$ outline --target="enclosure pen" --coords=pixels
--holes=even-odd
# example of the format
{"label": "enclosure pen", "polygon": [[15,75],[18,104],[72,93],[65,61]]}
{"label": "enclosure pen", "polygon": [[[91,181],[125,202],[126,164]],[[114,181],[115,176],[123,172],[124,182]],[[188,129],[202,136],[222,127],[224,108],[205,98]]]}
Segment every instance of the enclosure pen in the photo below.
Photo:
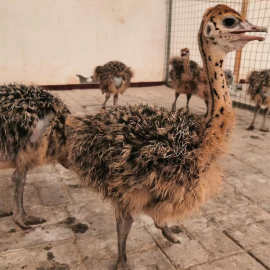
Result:
{"label": "enclosure pen", "polygon": [[[244,17],[258,25],[270,26],[270,0],[225,0],[221,1],[217,0],[168,0],[168,29],[167,54],[167,68],[171,57],[180,55],[180,49],[186,47],[190,49],[190,58],[201,65],[201,59],[197,42],[197,36],[202,10],[217,4],[226,4],[238,11]],[[224,68],[231,70],[234,75],[234,83],[231,89],[231,96],[235,105],[252,109],[254,108],[254,104],[250,100],[250,98],[247,92],[248,87],[248,83],[247,79],[249,74],[254,70],[258,71],[270,69],[270,38],[266,35],[266,40],[261,43],[251,43],[240,51],[229,53],[226,59],[226,64]],[[166,80],[169,85],[169,69],[167,69]]]}

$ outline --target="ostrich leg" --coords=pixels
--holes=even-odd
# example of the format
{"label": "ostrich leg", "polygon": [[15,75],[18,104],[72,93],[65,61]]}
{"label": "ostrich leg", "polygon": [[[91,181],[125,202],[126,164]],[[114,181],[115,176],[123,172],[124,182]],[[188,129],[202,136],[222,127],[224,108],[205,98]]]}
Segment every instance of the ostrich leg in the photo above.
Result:
{"label": "ostrich leg", "polygon": [[258,110],[259,112],[260,106],[258,105],[256,105],[253,118],[251,123],[249,127],[248,126],[247,130],[253,130],[254,129],[254,125],[256,118]]}
{"label": "ostrich leg", "polygon": [[266,116],[268,112],[268,108],[266,108],[263,113],[263,119],[262,124],[260,130],[261,131],[265,132],[269,132],[269,129],[265,127],[266,120]]}
{"label": "ostrich leg", "polygon": [[192,94],[186,94],[187,100],[186,105],[186,109],[189,113],[189,104]]}
{"label": "ostrich leg", "polygon": [[118,94],[114,94],[114,98],[113,105],[116,106],[118,105]]}
{"label": "ostrich leg", "polygon": [[110,93],[106,93],[105,96],[105,100],[102,106],[103,110],[104,109],[106,108],[106,104],[110,97]]}
{"label": "ostrich leg", "polygon": [[176,103],[178,98],[180,94],[181,93],[176,92],[175,95],[175,99],[172,105],[172,109],[171,109],[174,113],[176,110]]}
{"label": "ostrich leg", "polygon": [[14,199],[13,214],[13,218],[16,224],[18,224],[21,228],[26,229],[30,228],[30,225],[40,224],[45,222],[46,220],[42,218],[32,216],[28,216],[25,212],[23,205],[23,201],[24,187],[26,178],[27,170],[25,169],[19,169],[17,167],[12,176],[12,180],[14,184]]}
{"label": "ostrich leg", "polygon": [[132,216],[128,213],[126,213],[122,210],[120,206],[116,209],[116,222],[118,241],[118,257],[114,270],[130,270],[130,268],[127,262],[126,247],[126,241],[129,233],[132,226],[133,220]]}

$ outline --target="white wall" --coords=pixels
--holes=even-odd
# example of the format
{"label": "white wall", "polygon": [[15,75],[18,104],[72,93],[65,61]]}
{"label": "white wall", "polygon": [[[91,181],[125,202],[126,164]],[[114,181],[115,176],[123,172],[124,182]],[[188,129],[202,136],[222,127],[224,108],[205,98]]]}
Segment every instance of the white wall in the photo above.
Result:
{"label": "white wall", "polygon": [[120,60],[132,67],[135,73],[134,81],[158,81],[164,78],[164,69],[166,37],[166,0],[41,0],[9,0],[0,2],[0,16],[1,20],[0,29],[0,83],[17,82],[44,84],[62,84],[79,82],[74,74],[79,73],[89,76],[96,65],[103,64],[110,60]]}

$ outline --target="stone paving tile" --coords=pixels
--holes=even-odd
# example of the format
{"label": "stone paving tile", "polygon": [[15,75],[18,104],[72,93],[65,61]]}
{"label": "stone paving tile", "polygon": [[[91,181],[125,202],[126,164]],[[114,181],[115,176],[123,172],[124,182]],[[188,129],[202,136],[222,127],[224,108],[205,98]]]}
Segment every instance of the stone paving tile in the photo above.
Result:
{"label": "stone paving tile", "polygon": [[73,204],[67,206],[67,211],[71,217],[75,217],[77,221],[83,224],[88,224],[88,230],[86,234],[96,235],[103,234],[110,234],[115,232],[115,220],[114,213],[112,209],[108,207],[109,208],[102,207],[102,204],[95,208],[95,205],[88,202],[81,203]]}
{"label": "stone paving tile", "polygon": [[[104,234],[96,236],[97,235],[85,235],[82,237],[76,239],[76,244],[79,249],[83,259],[87,263],[85,264],[89,263],[93,260],[99,260],[111,258],[116,259],[117,255],[117,237],[116,232],[109,234]],[[135,229],[133,227],[128,238],[127,245],[127,257],[131,256],[136,253],[144,253],[145,251],[157,248],[156,245],[151,236],[144,228]]]}
{"label": "stone paving tile", "polygon": [[[8,177],[3,177],[3,179],[1,174],[1,178],[0,193],[1,194],[0,209],[3,211],[9,212],[12,211],[13,201],[13,186],[10,178]],[[32,205],[40,205],[41,201],[38,194],[38,190],[31,184],[26,184],[25,186],[24,199],[24,204],[26,208]]]}
{"label": "stone paving tile", "polygon": [[32,205],[31,207],[26,207],[26,210],[29,215],[31,215],[41,217],[45,219],[47,221],[43,224],[41,225],[46,226],[56,224],[66,219],[69,215],[69,214],[66,210],[66,205],[54,206],[33,205]]}
{"label": "stone paving tile", "polygon": [[[131,269],[144,270],[175,270],[175,268],[171,265],[166,256],[162,253],[157,248],[155,249],[148,250],[138,254],[132,254],[128,257],[129,263],[129,265],[133,268]],[[116,261],[116,258],[112,259],[113,258],[107,259],[101,259],[93,258],[90,260],[85,261],[85,263],[87,270],[113,270],[113,267]]]}
{"label": "stone paving tile", "polygon": [[[221,203],[223,202],[215,199],[210,201],[203,207],[202,211],[204,216],[209,220],[213,221],[220,230],[237,227],[238,226],[245,226],[249,224],[261,221],[266,219],[270,219],[270,214],[255,204],[250,202],[247,203],[243,201],[238,204],[230,205],[230,202],[226,203]],[[231,199],[233,200],[234,195]],[[222,196],[222,193],[219,195]],[[230,198],[227,199],[230,200]]]}
{"label": "stone paving tile", "polygon": [[93,191],[88,187],[81,186],[76,184],[72,184],[67,186],[68,193],[69,193],[74,202],[79,203],[83,203],[88,202],[91,207],[97,211],[102,211],[105,209],[109,209],[113,212],[111,205],[108,201],[104,200],[101,194],[97,194],[99,193]]}
{"label": "stone paving tile", "polygon": [[243,252],[243,250],[229,238],[222,232],[217,230],[212,230],[212,231],[204,233],[198,234],[196,238],[201,244],[210,254],[209,256],[212,260],[225,257],[238,253]]}
{"label": "stone paving tile", "polygon": [[[74,239],[74,234],[71,229],[59,224],[55,225],[41,226],[37,226],[29,230],[22,230],[18,227],[14,227],[14,221],[10,218],[6,218],[0,221],[0,225],[3,221],[3,223],[0,227],[6,227],[6,232],[0,234],[0,251],[12,250],[39,245],[47,242],[64,240],[69,239]],[[13,229],[11,233],[9,228]]]}
{"label": "stone paving tile", "polygon": [[29,256],[29,252],[25,250],[21,250],[17,251],[5,253],[0,254],[0,270],[36,270],[35,264],[33,260],[33,257]]}
{"label": "stone paving tile", "polygon": [[270,233],[270,219],[267,219],[262,221],[261,220],[260,225],[263,227]]}
{"label": "stone paving tile", "polygon": [[250,253],[258,259],[263,264],[269,268],[270,264],[270,244],[262,244],[251,250],[250,249]]}
{"label": "stone paving tile", "polygon": [[193,267],[188,270],[265,270],[265,268],[255,260],[247,254],[240,254],[238,255],[237,255],[226,258],[209,263]]}
{"label": "stone paving tile", "polygon": [[[81,256],[77,247],[72,241],[65,241],[63,242],[49,243],[36,248],[28,248],[27,250],[29,254],[33,259],[36,269],[43,266],[46,270],[52,269],[48,266],[60,265],[58,264],[63,265],[63,269],[62,267],[61,270],[85,270],[85,267],[81,259]],[[67,268],[65,269],[64,267],[65,265]]]}
{"label": "stone paving tile", "polygon": [[[209,258],[210,253],[206,251],[206,250],[197,240],[191,239],[184,232],[180,233],[177,237],[181,243],[179,244],[173,244],[164,239],[160,231],[153,226],[149,226],[147,229],[164,253],[169,257],[172,262],[172,264],[181,269],[185,269],[194,265],[206,262]],[[187,257],[187,250],[191,250],[189,251]]]}
{"label": "stone paving tile", "polygon": [[247,250],[249,250],[252,248],[262,244],[270,244],[270,233],[259,223],[255,224],[251,224],[247,226],[238,227],[237,229],[231,230],[226,230],[226,233],[233,239],[243,247]]}
{"label": "stone paving tile", "polygon": [[218,227],[217,226],[217,225],[213,218],[209,216],[204,215],[203,212],[199,212],[201,213],[194,214],[193,216],[187,218],[181,222],[181,223],[189,233],[194,237],[192,237],[194,240],[197,234],[209,232]]}
{"label": "stone paving tile", "polygon": [[58,184],[46,182],[41,185],[37,185],[35,184],[38,190],[42,204],[46,206],[55,206],[67,203],[69,202],[69,197],[67,193],[66,192],[66,188],[60,183]]}
{"label": "stone paving tile", "polygon": [[197,240],[189,240],[191,241],[187,241],[180,244],[176,244],[167,248],[162,249],[167,255],[175,266],[179,269],[185,269],[189,267],[207,262],[209,259],[209,254],[202,246]]}
{"label": "stone paving tile", "polygon": [[270,213],[270,207],[269,203],[270,199],[270,195],[269,191],[270,187],[269,177],[263,175],[250,172],[251,173],[241,178],[237,177],[228,176],[227,179],[228,182],[234,185],[237,191],[245,196],[257,204],[265,210]]}

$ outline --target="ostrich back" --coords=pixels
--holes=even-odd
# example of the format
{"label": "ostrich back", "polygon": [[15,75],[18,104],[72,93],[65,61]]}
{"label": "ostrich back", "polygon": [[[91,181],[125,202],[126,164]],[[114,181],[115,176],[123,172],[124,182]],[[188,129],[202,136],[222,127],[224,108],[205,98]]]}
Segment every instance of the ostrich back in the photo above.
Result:
{"label": "ostrich back", "polygon": [[199,176],[198,160],[195,151],[199,146],[202,127],[200,119],[194,115],[190,115],[180,110],[176,113],[169,112],[163,108],[157,108],[146,105],[137,105],[139,106],[120,107],[95,115],[89,115],[85,117],[72,117],[67,122],[67,129],[71,146],[69,159],[78,173],[86,184],[102,191],[105,197],[121,200],[126,193],[140,189],[150,189],[158,200],[169,195],[159,184],[190,187],[195,186]]}
{"label": "ostrich back", "polygon": [[124,63],[117,61],[111,61],[102,66],[98,66],[95,71],[97,73],[97,77],[100,82],[104,81],[108,81],[110,79],[114,77],[120,77],[124,75],[126,76],[126,78],[130,80],[133,75],[129,67],[127,67]]}
{"label": "ostrich back", "polygon": [[[105,64],[106,65],[96,67],[93,77],[97,79],[96,80],[100,82],[100,86],[103,93],[107,92],[111,92],[110,90],[111,86],[115,84],[115,78],[117,78],[125,81],[125,84],[127,88],[128,86],[133,75],[133,74],[130,68],[125,65],[124,63],[117,61],[111,61]],[[117,89],[117,84],[116,87]]]}
{"label": "ostrich back", "polygon": [[13,84],[0,86],[0,151],[7,157],[14,157],[20,150],[25,148],[39,120],[44,118],[49,115],[54,115],[51,121],[51,136],[55,133],[60,134],[59,143],[60,145],[62,142],[61,137],[64,138],[64,129],[63,129],[65,118],[69,111],[65,105],[56,97],[38,87]]}

